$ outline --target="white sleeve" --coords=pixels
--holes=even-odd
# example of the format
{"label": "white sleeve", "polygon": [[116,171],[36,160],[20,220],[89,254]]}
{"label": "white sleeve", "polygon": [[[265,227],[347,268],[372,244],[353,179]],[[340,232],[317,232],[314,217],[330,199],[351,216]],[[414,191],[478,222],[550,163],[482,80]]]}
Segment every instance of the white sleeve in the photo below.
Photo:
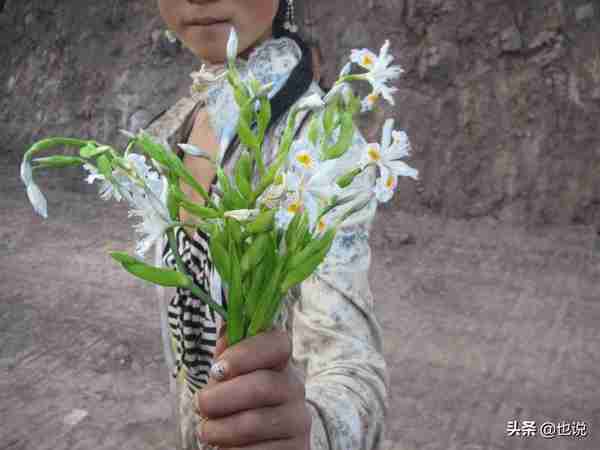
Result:
{"label": "white sleeve", "polygon": [[[312,414],[311,450],[379,450],[385,434],[385,419],[388,409],[389,374],[382,352],[382,331],[375,315],[368,274],[371,258],[371,251],[368,238],[378,203],[374,195],[368,204],[342,225],[325,260],[314,274],[301,283],[299,299],[293,304],[293,343],[295,363],[305,370],[306,401]],[[372,165],[353,182],[369,190],[375,183],[376,169]],[[355,159],[364,147],[364,139],[357,133],[354,145],[349,151]]]}

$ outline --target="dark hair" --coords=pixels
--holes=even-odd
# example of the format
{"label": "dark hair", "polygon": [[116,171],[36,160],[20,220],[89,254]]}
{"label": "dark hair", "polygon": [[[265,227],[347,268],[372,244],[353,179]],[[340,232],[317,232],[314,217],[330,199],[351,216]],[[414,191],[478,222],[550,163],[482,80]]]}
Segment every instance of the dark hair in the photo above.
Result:
{"label": "dark hair", "polygon": [[[286,37],[295,41],[301,49],[301,58],[299,62],[293,70],[283,87],[275,94],[271,100],[271,106],[272,114],[271,119],[267,128],[267,133],[300,97],[307,91],[313,79],[313,68],[312,53],[309,47],[297,33],[292,33],[285,29],[283,25],[285,23],[287,10],[287,0],[280,0],[278,9],[273,22],[273,38],[279,38]],[[232,141],[226,151],[223,158],[223,164],[231,157],[231,154],[237,145],[238,140],[237,136]]]}
{"label": "dark hair", "polygon": [[269,127],[276,123],[280,118],[308,89],[313,79],[313,70],[312,53],[309,47],[297,33],[291,33],[283,27],[286,20],[287,4],[287,0],[280,0],[278,9],[273,22],[273,38],[287,37],[295,41],[301,49],[302,55],[298,65],[294,68],[285,84],[276,94],[271,100],[272,113],[272,117]]}

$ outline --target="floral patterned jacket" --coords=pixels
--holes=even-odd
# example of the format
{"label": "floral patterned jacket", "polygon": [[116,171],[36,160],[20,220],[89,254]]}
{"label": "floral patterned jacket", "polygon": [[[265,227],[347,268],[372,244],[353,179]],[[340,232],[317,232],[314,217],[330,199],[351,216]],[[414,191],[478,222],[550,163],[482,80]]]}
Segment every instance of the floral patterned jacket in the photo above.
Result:
{"label": "floral patterned jacket", "polygon": [[[389,372],[382,353],[382,330],[374,312],[373,297],[367,277],[372,255],[368,240],[378,201],[374,197],[367,205],[345,222],[338,232],[330,252],[315,274],[291,290],[278,318],[293,339],[293,364],[304,376],[306,391],[306,403],[312,415],[311,450],[379,450],[385,438],[385,419],[388,409]],[[145,130],[175,150],[176,145],[189,135],[189,130],[184,129],[199,102],[207,101],[202,94],[192,94],[181,99]],[[197,419],[192,406],[192,395],[181,385],[185,382],[178,378],[172,381],[178,429],[178,449],[207,449],[196,441],[194,430]],[[162,333],[167,361],[173,363],[173,351],[169,341],[166,311],[168,290],[157,286],[161,312]],[[286,122],[287,114],[266,136],[264,160],[267,167],[277,153],[276,145]],[[368,188],[375,184],[375,169],[371,167],[354,180]],[[358,131],[348,155],[356,159],[366,143]],[[304,137],[308,130],[302,120],[306,112],[302,111],[298,118],[298,138]],[[229,177],[237,160],[235,151],[234,156],[222,167]],[[305,95],[322,92],[317,84],[313,83]],[[157,246],[156,265],[162,265],[162,259],[158,252],[165,242]]]}

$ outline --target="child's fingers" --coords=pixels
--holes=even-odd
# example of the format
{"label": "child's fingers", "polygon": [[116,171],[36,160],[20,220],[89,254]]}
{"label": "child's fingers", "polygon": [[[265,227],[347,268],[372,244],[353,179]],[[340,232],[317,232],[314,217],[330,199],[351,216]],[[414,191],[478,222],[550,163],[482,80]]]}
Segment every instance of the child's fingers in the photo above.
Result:
{"label": "child's fingers", "polygon": [[227,323],[224,323],[221,327],[219,331],[218,338],[215,349],[214,357],[215,361],[219,356],[227,347],[227,332],[226,334]]}

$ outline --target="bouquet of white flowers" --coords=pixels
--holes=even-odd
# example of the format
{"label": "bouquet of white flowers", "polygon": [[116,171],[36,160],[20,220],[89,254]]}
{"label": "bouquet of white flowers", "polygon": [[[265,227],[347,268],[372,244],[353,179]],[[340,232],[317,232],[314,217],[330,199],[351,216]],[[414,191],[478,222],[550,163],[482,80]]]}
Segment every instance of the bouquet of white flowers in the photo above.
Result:
{"label": "bouquet of white flowers", "polygon": [[[142,236],[136,247],[137,258],[122,252],[110,253],[127,271],[144,280],[163,286],[187,288],[227,321],[228,343],[233,345],[243,339],[269,329],[288,290],[314,273],[327,255],[340,224],[376,196],[380,202],[389,202],[396,188],[398,175],[417,179],[418,172],[400,160],[411,153],[406,132],[393,130],[393,119],[385,121],[381,143],[368,143],[360,160],[344,158],[355,137],[354,117],[361,112],[372,109],[380,96],[394,104],[392,94],[397,89],[387,84],[403,72],[400,66],[389,66],[394,58],[388,53],[389,41],[385,42],[378,56],[367,49],[353,50],[337,81],[324,98],[314,94],[298,102],[289,114],[287,124],[278,146],[278,155],[269,167],[264,166],[262,147],[271,113],[268,95],[272,86],[262,84],[250,75],[249,80],[242,80],[235,64],[238,44],[236,31],[232,29],[227,48],[227,71],[218,77],[202,69],[194,75],[206,82],[213,82],[224,75],[232,86],[240,112],[237,128],[242,151],[231,180],[206,151],[189,144],[178,144],[184,152],[208,159],[215,166],[218,178],[215,202],[168,146],[155,142],[143,129],[136,134],[123,131],[130,139],[123,155],[109,145],[102,145],[94,141],[59,137],[38,141],[25,153],[21,168],[21,176],[34,209],[47,218],[47,202],[33,179],[33,170],[80,165],[89,172],[86,181],[101,181],[100,194],[104,200],[125,198],[131,206],[130,215],[140,216],[143,221],[134,227]],[[228,308],[227,312],[194,283],[177,251],[174,230],[178,226],[193,226],[201,229],[210,236],[209,253],[228,291]],[[165,233],[176,260],[177,270],[154,267],[143,262],[144,255]],[[309,125],[308,139],[294,142],[293,132],[298,112],[304,109],[315,111]],[[378,176],[375,185],[366,191],[352,186],[354,179],[369,166],[377,166]],[[58,155],[31,159],[35,154],[59,146],[79,147],[79,156]],[[362,81],[370,83],[372,92],[364,99],[356,98],[350,83]],[[204,205],[193,203],[180,189],[181,180],[199,193],[205,201]],[[181,223],[179,216],[180,207],[189,212],[194,219]],[[349,202],[355,205],[341,215],[336,207]],[[353,63],[361,68],[361,73],[351,73]],[[140,150],[150,159],[151,167],[143,154],[133,152],[134,147]]]}

